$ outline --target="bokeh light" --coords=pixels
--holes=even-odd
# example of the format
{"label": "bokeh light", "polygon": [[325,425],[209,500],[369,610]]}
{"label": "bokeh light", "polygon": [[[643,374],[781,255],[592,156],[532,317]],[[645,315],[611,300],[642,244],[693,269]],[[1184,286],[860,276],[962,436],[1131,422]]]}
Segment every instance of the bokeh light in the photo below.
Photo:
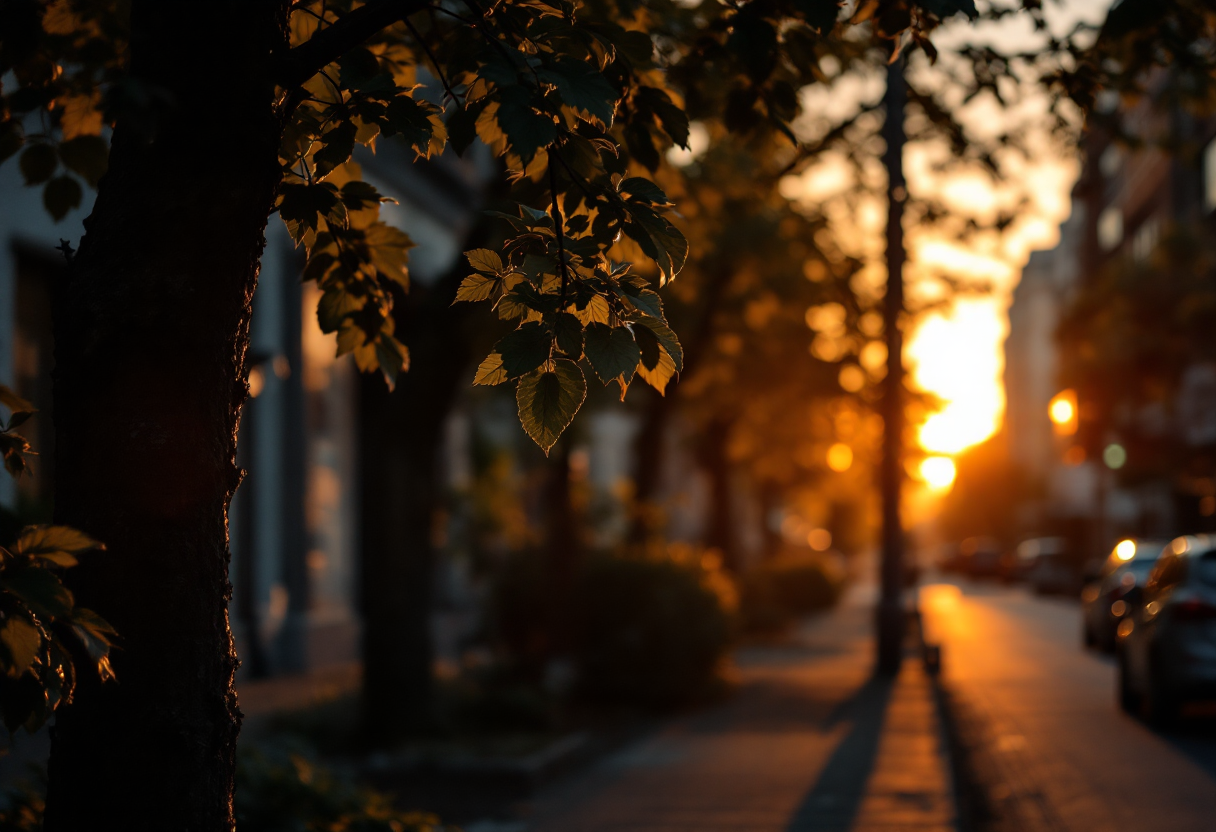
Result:
{"label": "bokeh light", "polygon": [[1115,548],[1115,554],[1118,559],[1122,561],[1129,561],[1135,556],[1136,550],[1136,543],[1132,540],[1126,539],[1119,542]]}
{"label": "bokeh light", "polygon": [[827,465],[832,470],[836,472],[843,472],[847,470],[851,467],[853,460],[853,451],[848,445],[841,443],[836,443],[829,447],[826,458]]}
{"label": "bokeh light", "polygon": [[825,551],[831,547],[832,541],[832,536],[830,532],[822,528],[816,528],[807,534],[807,542],[810,547],[817,551]]}
{"label": "bokeh light", "polygon": [[1125,448],[1121,445],[1116,443],[1112,443],[1105,448],[1103,452],[1103,460],[1107,467],[1113,470],[1121,469],[1126,463],[1128,456]]}

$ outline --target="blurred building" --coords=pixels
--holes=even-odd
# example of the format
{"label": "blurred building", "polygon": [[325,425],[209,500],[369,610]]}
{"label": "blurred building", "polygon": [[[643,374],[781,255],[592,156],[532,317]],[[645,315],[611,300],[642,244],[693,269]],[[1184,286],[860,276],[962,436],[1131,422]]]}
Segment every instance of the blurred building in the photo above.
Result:
{"label": "blurred building", "polygon": [[[1048,416],[1049,402],[1066,384],[1061,374],[1067,361],[1060,324],[1074,298],[1119,269],[1157,270],[1160,281],[1177,280],[1157,255],[1160,244],[1172,234],[1190,234],[1202,241],[1212,241],[1216,226],[1216,120],[1196,118],[1162,103],[1168,75],[1157,77],[1152,93],[1121,116],[1132,143],[1115,141],[1108,131],[1095,127],[1085,139],[1082,174],[1074,189],[1072,217],[1062,226],[1058,247],[1031,255],[1010,310],[1010,334],[1006,346],[1007,430],[1012,456],[1039,485],[1041,498],[1024,509],[1027,532],[1045,532],[1063,518],[1088,518],[1090,545],[1096,550],[1120,534],[1168,535],[1216,527],[1216,366],[1199,352],[1173,371],[1178,381],[1159,396],[1136,398],[1131,378],[1122,383],[1075,378],[1076,422],[1056,430]],[[1069,349],[1093,349],[1083,343]]]}

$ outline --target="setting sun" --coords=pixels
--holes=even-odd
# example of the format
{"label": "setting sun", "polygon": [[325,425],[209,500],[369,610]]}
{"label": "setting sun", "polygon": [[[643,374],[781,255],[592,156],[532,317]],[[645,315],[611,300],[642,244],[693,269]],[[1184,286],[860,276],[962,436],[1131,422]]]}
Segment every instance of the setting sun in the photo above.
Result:
{"label": "setting sun", "polygon": [[913,370],[913,377],[920,388],[944,400],[942,408],[929,416],[919,430],[918,439],[924,450],[942,454],[955,454],[990,437],[997,429],[1004,410],[1004,394],[1001,376],[1003,368],[1002,345],[1006,327],[992,301],[960,300],[949,313],[931,315],[914,334],[907,351]]}

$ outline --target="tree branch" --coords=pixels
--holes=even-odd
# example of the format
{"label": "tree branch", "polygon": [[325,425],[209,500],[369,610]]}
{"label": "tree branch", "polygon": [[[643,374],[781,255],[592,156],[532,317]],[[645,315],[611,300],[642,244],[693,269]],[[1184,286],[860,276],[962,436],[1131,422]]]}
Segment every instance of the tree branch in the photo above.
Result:
{"label": "tree branch", "polygon": [[364,5],[344,15],[332,25],[318,31],[306,42],[291,49],[282,56],[276,74],[276,82],[288,90],[302,85],[322,68],[384,29],[430,6],[426,0],[371,0]]}

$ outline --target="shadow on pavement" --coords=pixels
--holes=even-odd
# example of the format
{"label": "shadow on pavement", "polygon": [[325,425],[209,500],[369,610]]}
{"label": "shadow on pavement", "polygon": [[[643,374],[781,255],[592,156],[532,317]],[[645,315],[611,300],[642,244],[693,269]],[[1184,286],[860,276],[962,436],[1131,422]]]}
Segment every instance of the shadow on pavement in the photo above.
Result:
{"label": "shadow on pavement", "polygon": [[894,681],[891,677],[875,675],[828,718],[828,726],[844,721],[853,723],[851,730],[837,746],[814,785],[801,802],[787,828],[787,832],[846,832],[853,827],[875,762]]}
{"label": "shadow on pavement", "polygon": [[1167,741],[1210,775],[1216,778],[1216,717],[1209,714],[1184,718],[1176,728],[1169,732],[1158,732],[1161,737]]}

